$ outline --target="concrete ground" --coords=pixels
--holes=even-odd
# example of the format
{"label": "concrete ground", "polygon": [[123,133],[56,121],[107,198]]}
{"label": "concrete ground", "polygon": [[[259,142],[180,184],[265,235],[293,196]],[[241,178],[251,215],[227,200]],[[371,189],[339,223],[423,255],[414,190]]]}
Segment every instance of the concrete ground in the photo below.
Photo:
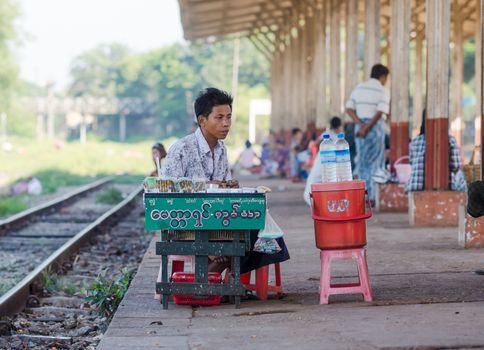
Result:
{"label": "concrete ground", "polygon": [[[461,249],[457,243],[457,228],[410,228],[406,214],[376,214],[369,220],[367,229],[369,270],[374,299],[373,303],[364,303],[361,295],[330,296],[330,305],[318,305],[318,288],[320,269],[319,252],[314,243],[314,231],[309,209],[302,200],[303,185],[277,180],[260,180],[274,189],[268,200],[271,213],[283,229],[291,259],[281,265],[285,297],[281,299],[243,301],[240,310],[229,304],[212,307],[195,307],[171,305],[164,311],[159,303],[152,298],[160,260],[154,253],[154,239],[130,288],[98,348],[103,350],[110,349],[264,349],[277,348],[300,349],[484,349],[484,276],[476,275],[473,270],[484,268],[484,251]],[[332,267],[333,283],[355,280],[357,271],[354,261],[336,261]]]}

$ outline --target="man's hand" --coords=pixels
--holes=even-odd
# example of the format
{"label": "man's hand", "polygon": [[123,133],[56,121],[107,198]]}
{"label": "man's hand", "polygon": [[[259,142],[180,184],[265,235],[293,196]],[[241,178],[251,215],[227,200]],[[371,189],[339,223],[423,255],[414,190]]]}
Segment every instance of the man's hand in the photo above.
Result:
{"label": "man's hand", "polygon": [[360,128],[356,134],[356,137],[366,137],[366,136],[370,130],[370,127],[366,124],[364,124],[362,123]]}
{"label": "man's hand", "polygon": [[217,263],[226,263],[230,262],[229,257],[223,256],[208,256],[209,260],[214,262]]}
{"label": "man's hand", "polygon": [[215,184],[219,185],[223,182],[222,181],[216,180],[212,180],[205,182],[208,184]]}
{"label": "man's hand", "polygon": [[359,130],[356,134],[357,137],[366,137],[366,136],[371,129],[375,126],[382,116],[384,114],[380,111],[377,111],[376,113],[368,123],[366,124],[361,125]]}
{"label": "man's hand", "polygon": [[362,120],[358,117],[355,110],[350,108],[346,108],[346,112],[357,125],[361,125],[363,124]]}

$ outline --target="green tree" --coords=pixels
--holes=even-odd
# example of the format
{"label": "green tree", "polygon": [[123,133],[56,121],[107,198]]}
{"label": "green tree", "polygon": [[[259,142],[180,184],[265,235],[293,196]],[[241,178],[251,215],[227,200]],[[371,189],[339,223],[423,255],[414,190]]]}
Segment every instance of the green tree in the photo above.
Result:
{"label": "green tree", "polygon": [[[231,90],[231,83],[233,64],[234,41],[229,39],[213,43],[198,42],[190,47],[189,56],[186,61],[201,75],[201,83],[205,86],[215,86],[227,90]],[[265,58],[252,44],[247,38],[241,38],[240,43],[239,84],[244,84],[253,87],[257,85],[264,85],[268,86],[270,69],[269,63]]]}
{"label": "green tree", "polygon": [[193,69],[186,61],[186,48],[179,44],[169,46],[148,52],[148,53],[131,57],[125,60],[121,67],[121,76],[119,82],[119,96],[134,96],[144,98],[151,101],[156,101],[160,123],[162,130],[177,134],[184,134],[188,125],[186,103],[186,93],[192,91],[197,84],[198,78]]}
{"label": "green tree", "polygon": [[33,119],[25,109],[24,106],[14,103],[15,99],[22,91],[24,87],[19,78],[19,69],[13,56],[12,49],[16,45],[17,35],[17,29],[15,25],[15,20],[19,15],[19,10],[14,0],[0,0],[0,112],[4,112],[8,114],[7,128],[8,132],[18,134],[31,135],[33,130]]}
{"label": "green tree", "polygon": [[10,0],[0,0],[0,109],[7,112],[10,107],[12,98],[19,84],[18,75],[18,68],[14,61],[11,48],[11,44],[16,38],[16,32],[14,24],[14,21],[19,14],[18,9],[14,2]]}
{"label": "green tree", "polygon": [[[232,86],[233,44],[231,39],[213,43],[200,42],[188,45],[176,44],[139,54],[131,53],[127,48],[117,44],[103,45],[82,54],[73,61],[71,72],[72,82],[69,93],[78,96],[83,95],[129,97],[139,97],[157,104],[157,115],[162,133],[159,137],[185,134],[192,121],[192,108],[190,104],[202,88],[212,85],[230,92]],[[267,61],[246,39],[241,39],[239,81],[241,94],[238,100],[248,104],[248,91],[256,89],[258,98],[268,95],[269,65]],[[240,111],[246,113],[248,106],[241,106]]]}
{"label": "green tree", "polygon": [[130,54],[130,50],[124,45],[116,43],[110,44],[103,44],[76,57],[72,63],[70,73],[73,82],[69,89],[69,93],[74,96],[80,96],[85,95],[101,97],[113,97],[118,95],[119,83],[121,76],[120,66],[123,60],[127,58]]}

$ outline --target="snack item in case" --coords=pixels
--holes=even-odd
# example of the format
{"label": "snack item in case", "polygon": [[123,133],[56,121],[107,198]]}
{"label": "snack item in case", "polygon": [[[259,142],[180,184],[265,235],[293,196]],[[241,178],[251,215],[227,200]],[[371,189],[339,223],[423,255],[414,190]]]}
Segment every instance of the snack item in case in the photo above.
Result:
{"label": "snack item in case", "polygon": [[206,183],[205,179],[201,178],[194,178],[193,181],[193,192],[205,192],[206,190]]}
{"label": "snack item in case", "polygon": [[176,183],[178,192],[185,193],[189,193],[193,192],[193,183],[191,179],[187,178],[179,178]]}
{"label": "snack item in case", "polygon": [[257,192],[260,193],[266,193],[271,192],[271,189],[269,187],[265,186],[258,186],[256,189]]}
{"label": "snack item in case", "polygon": [[157,187],[160,192],[176,192],[175,181],[171,178],[157,178],[156,183],[157,183]]}
{"label": "snack item in case", "polygon": [[238,180],[223,180],[220,184],[219,188],[237,188],[239,187],[239,183]]}
{"label": "snack item in case", "polygon": [[153,192],[158,191],[157,184],[157,178],[155,177],[146,177],[143,182],[143,185],[145,192]]}

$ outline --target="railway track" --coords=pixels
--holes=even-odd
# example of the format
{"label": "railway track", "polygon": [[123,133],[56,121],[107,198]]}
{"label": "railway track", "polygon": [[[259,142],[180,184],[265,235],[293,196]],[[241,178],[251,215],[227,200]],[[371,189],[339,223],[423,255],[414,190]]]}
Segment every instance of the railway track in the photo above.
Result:
{"label": "railway track", "polygon": [[27,224],[32,219],[41,215],[49,213],[78,199],[112,182],[113,177],[109,176],[100,179],[89,184],[80,187],[76,190],[65,194],[55,199],[18,213],[0,221],[0,235],[4,235],[11,230],[19,228]]}
{"label": "railway track", "polygon": [[93,234],[128,207],[134,199],[140,192],[140,187],[130,193],[122,202],[115,206],[96,203],[96,195],[101,188],[111,182],[113,178],[106,178],[83,187],[76,191],[44,205],[34,208],[3,221],[0,225],[2,232],[0,240],[0,315],[8,315],[14,313],[23,307],[30,294],[30,287],[44,271],[61,267],[63,262],[90,238]]}
{"label": "railway track", "polygon": [[[94,349],[109,321],[106,317],[96,314],[84,300],[83,289],[90,285],[102,270],[110,270],[108,277],[116,276],[123,266],[135,271],[150,241],[151,235],[143,230],[142,219],[143,210],[140,195],[143,188],[120,186],[126,197],[118,204],[109,208],[93,203],[94,192],[66,206],[59,205],[55,211],[47,209],[38,214],[25,219],[29,222],[18,225],[16,229],[0,237],[0,254],[6,254],[2,246],[6,240],[9,245],[7,252],[21,252],[27,258],[41,247],[48,247],[51,251],[37,263],[29,261],[36,266],[22,280],[0,297],[0,342],[0,349],[42,349],[54,347],[58,349]],[[47,270],[51,276],[53,271],[58,271],[63,284],[70,287],[69,293],[63,287],[48,291],[38,283]],[[0,261],[6,261],[4,257],[0,257]],[[0,271],[5,270],[1,265]]]}

